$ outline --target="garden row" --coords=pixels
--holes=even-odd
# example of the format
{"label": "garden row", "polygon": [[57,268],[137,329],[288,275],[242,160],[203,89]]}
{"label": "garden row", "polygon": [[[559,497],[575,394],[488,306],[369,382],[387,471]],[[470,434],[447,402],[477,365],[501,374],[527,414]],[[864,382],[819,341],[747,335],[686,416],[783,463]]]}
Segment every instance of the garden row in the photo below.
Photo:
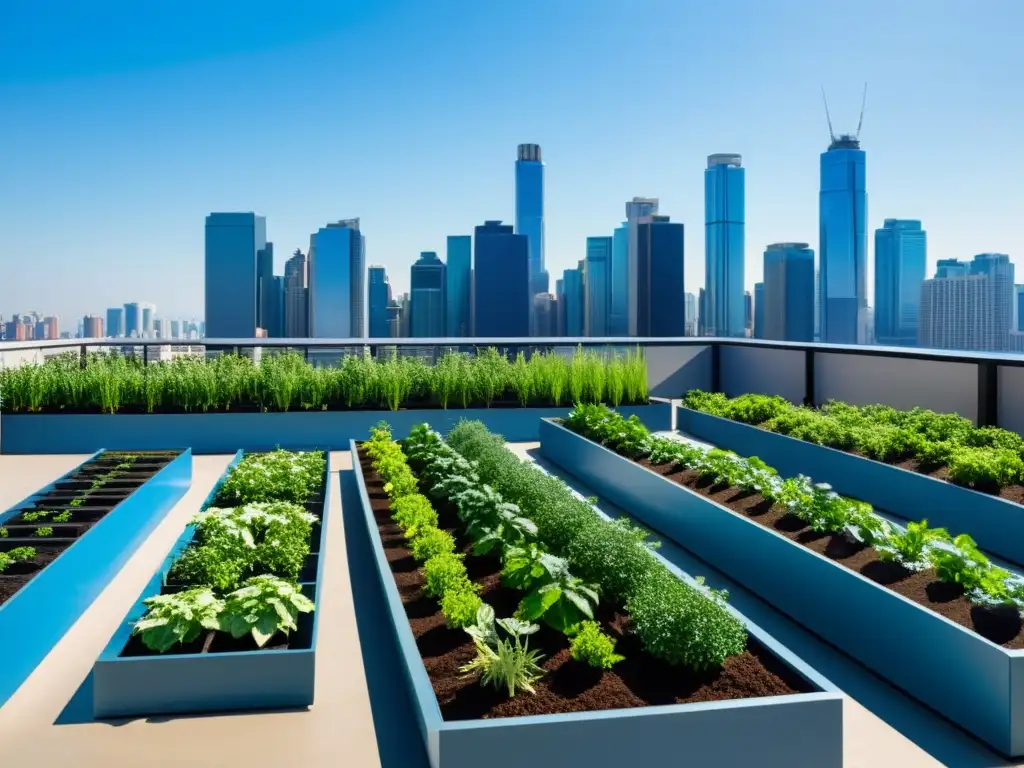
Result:
{"label": "garden row", "polygon": [[1005,753],[1013,755],[1024,753],[1024,712],[1016,702],[1024,700],[1024,633],[1020,616],[1024,606],[1024,579],[990,562],[966,532],[955,536],[924,521],[898,526],[876,513],[869,504],[838,495],[828,484],[813,484],[807,476],[783,477],[759,458],[744,458],[716,447],[708,449],[651,434],[642,424],[599,406],[578,406],[561,425],[547,419],[541,428],[541,453],[653,527],[679,543],[841,649]]}
{"label": "garden row", "polygon": [[146,537],[186,491],[191,481],[191,456],[189,452],[121,453],[103,451],[0,515],[0,635],[3,639],[4,661],[0,668],[0,705],[7,700],[97,596]]}
{"label": "garden row", "polygon": [[377,359],[368,354],[345,356],[336,367],[315,367],[297,353],[265,354],[258,365],[246,356],[224,355],[216,358],[186,357],[144,365],[137,358],[111,354],[90,354],[84,366],[76,353],[54,358],[44,363],[0,370],[0,409],[5,413],[158,413],[275,411],[489,407],[498,405],[555,406],[577,402],[609,402],[614,405],[647,403],[646,361],[640,349],[604,354],[579,348],[569,357],[555,353],[517,354],[513,359],[494,348],[480,349],[476,355],[446,352],[433,367],[416,357]]}
{"label": "garden row", "polygon": [[[424,424],[399,443],[382,427],[358,448],[353,444],[368,530],[426,744],[434,766],[470,765],[484,748],[492,765],[503,766],[541,757],[543,764],[615,764],[627,762],[641,739],[648,754],[670,757],[685,743],[688,757],[699,763],[742,766],[754,758],[762,765],[841,764],[841,711],[839,694],[726,604],[726,596],[679,572],[657,555],[645,531],[623,521],[612,521],[558,480],[524,463],[480,423],[462,422],[445,439]],[[612,713],[633,708],[635,715]]]}
{"label": "garden row", "polygon": [[176,542],[160,570],[154,575],[94,666],[94,715],[100,717],[310,705],[313,701],[315,656],[315,603],[320,585],[320,553],[326,533],[328,461],[322,452],[294,453],[281,450],[262,454],[238,454],[202,508]]}

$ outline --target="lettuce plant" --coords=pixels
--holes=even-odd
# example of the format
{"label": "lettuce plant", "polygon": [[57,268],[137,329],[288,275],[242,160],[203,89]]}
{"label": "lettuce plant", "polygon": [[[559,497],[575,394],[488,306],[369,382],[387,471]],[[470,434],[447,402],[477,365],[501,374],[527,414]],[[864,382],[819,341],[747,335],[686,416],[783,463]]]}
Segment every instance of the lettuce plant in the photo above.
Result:
{"label": "lettuce plant", "polygon": [[297,584],[273,575],[260,575],[248,579],[242,587],[226,596],[219,622],[221,629],[230,633],[236,640],[250,634],[258,647],[262,648],[278,632],[288,635],[292,631],[297,629],[297,618],[300,613],[311,613],[314,609],[314,602],[302,594]]}
{"label": "lettuce plant", "polygon": [[415,493],[395,499],[391,505],[392,517],[403,531],[406,538],[413,539],[421,529],[437,527],[438,518],[428,499],[421,494]]}
{"label": "lettuce plant", "polygon": [[441,609],[449,627],[459,629],[472,625],[476,620],[477,613],[483,603],[476,591],[472,589],[454,588],[444,593],[441,602]]}
{"label": "lettuce plant", "polygon": [[949,535],[944,528],[929,528],[926,520],[908,523],[905,531],[893,533],[888,539],[875,545],[881,559],[899,564],[911,571],[921,571],[929,567],[928,555],[931,548],[938,544],[949,540]]}
{"label": "lettuce plant", "polygon": [[2,573],[13,564],[29,561],[35,557],[37,553],[33,547],[18,547],[6,552],[0,552],[0,573]]}
{"label": "lettuce plant", "polygon": [[434,556],[425,562],[423,571],[425,580],[424,591],[430,597],[441,598],[444,594],[453,589],[474,588],[468,577],[463,561],[463,555],[449,553],[443,553]]}
{"label": "lettuce plant", "polygon": [[580,625],[570,644],[570,655],[574,660],[584,662],[593,667],[600,669],[611,669],[616,663],[623,661],[625,657],[615,652],[615,641],[610,637],[601,631],[600,626],[595,621],[584,621]]}
{"label": "lettuce plant", "polygon": [[146,647],[159,653],[165,653],[176,645],[189,643],[197,639],[204,630],[215,631],[220,629],[220,616],[225,604],[207,587],[200,587],[172,594],[149,597],[143,601],[148,610],[146,614],[134,624],[132,635],[138,635]]}
{"label": "lettuce plant", "polygon": [[435,527],[426,527],[421,529],[411,541],[411,549],[413,558],[420,562],[426,561],[437,555],[455,552],[455,540],[448,532]]}

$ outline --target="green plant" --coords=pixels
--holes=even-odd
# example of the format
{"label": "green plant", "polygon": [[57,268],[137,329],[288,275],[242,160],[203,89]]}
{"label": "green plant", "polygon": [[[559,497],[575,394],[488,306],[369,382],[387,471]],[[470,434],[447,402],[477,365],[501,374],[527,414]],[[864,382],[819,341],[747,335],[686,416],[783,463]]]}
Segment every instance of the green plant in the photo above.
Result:
{"label": "green plant", "polygon": [[[528,621],[542,620],[553,628],[565,634],[572,634],[582,620],[593,618],[593,610],[598,601],[597,589],[571,573],[567,560],[543,552],[529,569],[529,590],[520,603],[516,617]],[[534,576],[535,566],[539,566],[542,572],[540,576]],[[523,571],[513,572],[513,578],[524,575]]]}
{"label": "green plant", "polygon": [[950,541],[949,533],[943,528],[929,528],[926,519],[919,522],[909,522],[904,532],[895,532],[885,541],[875,545],[881,559],[899,564],[912,571],[924,570],[929,564],[926,557],[930,548],[939,543]]}
{"label": "green plant", "polygon": [[220,627],[237,639],[248,635],[252,636],[257,646],[262,648],[278,631],[286,635],[297,629],[297,618],[300,613],[308,613],[314,611],[314,602],[302,594],[298,585],[274,575],[260,575],[248,579],[242,587],[226,596],[220,620]]}
{"label": "green plant", "polygon": [[601,631],[600,626],[595,621],[583,621],[573,638],[570,645],[570,655],[574,660],[584,662],[593,667],[600,669],[610,669],[617,663],[624,660],[624,656],[615,653],[615,641],[610,637]]}
{"label": "green plant", "polygon": [[[520,689],[535,694],[533,684],[545,673],[538,663],[544,658],[537,652],[529,649],[527,637],[537,631],[538,626],[513,619],[495,619],[494,610],[484,603],[478,610],[475,623],[464,628],[472,636],[477,652],[477,657],[459,669],[467,675],[478,678],[482,685],[506,689],[511,699]],[[499,636],[498,627],[508,636]]]}
{"label": "green plant", "polygon": [[0,538],[6,538],[9,536],[9,532],[7,528],[3,526],[0,526]]}
{"label": "green plant", "polygon": [[427,498],[419,494],[411,494],[396,499],[391,503],[392,517],[403,530],[406,538],[413,539],[423,528],[436,528],[438,521],[437,515]]}
{"label": "green plant", "polygon": [[52,527],[48,526],[39,526],[35,531],[33,535],[37,537],[48,537],[52,536],[54,532]]}
{"label": "green plant", "polygon": [[78,507],[84,505],[84,499],[80,498],[76,498],[69,502],[69,506],[74,507]]}
{"label": "green plant", "polygon": [[277,450],[268,453],[249,454],[244,457],[224,481],[218,493],[215,505],[221,507],[233,507],[252,502],[285,501],[303,504],[321,487],[327,460],[322,452],[293,452]]}
{"label": "green plant", "polygon": [[0,574],[12,565],[21,562],[26,562],[33,559],[36,555],[36,550],[32,547],[18,547],[6,552],[0,552]]}
{"label": "green plant", "polygon": [[450,590],[477,589],[476,585],[469,581],[463,561],[463,556],[451,553],[443,553],[434,556],[424,563],[425,593],[430,597],[440,598]]}
{"label": "green plant", "polygon": [[420,530],[411,541],[411,550],[414,559],[420,562],[426,561],[437,555],[455,552],[455,542],[451,534],[435,527],[427,527]]}
{"label": "green plant", "polygon": [[1024,472],[1024,464],[1018,451],[1004,448],[976,447],[959,446],[950,451],[947,458],[947,463],[950,479],[958,484],[969,487],[996,488],[1019,482]]}
{"label": "green plant", "polygon": [[457,588],[446,591],[441,599],[441,610],[446,619],[448,626],[458,629],[471,625],[475,622],[478,610],[484,604],[475,590]]}
{"label": "green plant", "polygon": [[70,510],[66,510],[58,514],[53,517],[53,522],[60,523],[69,523],[72,519],[72,513]]}
{"label": "green plant", "polygon": [[47,518],[54,513],[48,510],[41,510],[22,513],[22,519],[26,522],[36,522]]}
{"label": "green plant", "polygon": [[181,592],[147,598],[143,602],[148,609],[147,613],[134,624],[132,635],[138,635],[146,647],[159,653],[164,653],[176,645],[189,643],[197,639],[204,629],[214,631],[220,629],[220,615],[225,603],[217,598],[210,588],[201,587]]}

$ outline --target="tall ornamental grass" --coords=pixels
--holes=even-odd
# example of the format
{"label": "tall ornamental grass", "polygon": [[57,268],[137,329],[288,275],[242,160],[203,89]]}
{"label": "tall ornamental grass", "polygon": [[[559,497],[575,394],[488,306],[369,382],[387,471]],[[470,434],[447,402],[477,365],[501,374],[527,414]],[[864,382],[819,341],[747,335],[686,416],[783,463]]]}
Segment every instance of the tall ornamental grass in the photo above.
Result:
{"label": "tall ornamental grass", "polygon": [[73,353],[36,364],[0,370],[0,409],[6,413],[75,412],[119,413],[381,409],[428,407],[453,408],[490,407],[494,405],[559,406],[576,403],[639,404],[648,401],[646,360],[640,348],[602,352],[577,348],[570,358],[556,353],[519,354],[511,359],[493,347],[471,354],[448,352],[433,367],[418,358],[374,359],[367,354],[345,357],[337,367],[315,367],[297,353],[265,355],[258,366],[245,356],[226,355],[214,358],[186,357],[143,365],[139,358],[100,354],[89,355],[83,368],[78,355]]}

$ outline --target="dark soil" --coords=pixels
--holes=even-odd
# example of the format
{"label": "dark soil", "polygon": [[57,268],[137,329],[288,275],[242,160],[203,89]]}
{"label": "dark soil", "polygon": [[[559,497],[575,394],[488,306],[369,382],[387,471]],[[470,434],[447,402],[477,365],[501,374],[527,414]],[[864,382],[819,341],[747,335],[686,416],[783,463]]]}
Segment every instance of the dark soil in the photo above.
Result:
{"label": "dark soil", "polygon": [[[1021,618],[1017,610],[993,609],[973,605],[964,595],[962,587],[939,581],[934,571],[912,572],[897,564],[882,561],[874,549],[854,542],[843,536],[814,532],[801,520],[782,507],[772,504],[759,494],[745,492],[735,488],[712,484],[692,470],[682,470],[672,463],[653,465],[646,458],[638,463],[786,537],[959,624],[1008,649],[1024,649],[1024,635]],[[835,605],[833,610],[843,610],[842,605]]]}
{"label": "dark soil", "polygon": [[46,548],[36,547],[37,555],[31,560],[11,565],[0,576],[0,607],[8,601],[46,567],[57,558],[66,547],[50,547]]}
{"label": "dark soil", "polygon": [[[360,459],[381,540],[426,669],[445,719],[450,721],[628,708],[667,704],[731,700],[792,694],[814,690],[810,685],[752,639],[745,653],[727,660],[721,669],[700,673],[659,661],[645,652],[636,636],[629,632],[629,616],[607,605],[599,606],[597,618],[605,631],[617,640],[617,651],[627,658],[608,671],[597,670],[570,658],[567,637],[545,626],[529,638],[529,646],[542,652],[545,675],[535,684],[536,694],[522,692],[513,697],[465,677],[459,668],[476,657],[475,647],[465,631],[448,628],[437,601],[422,594],[424,579],[398,527],[390,519],[390,505],[381,480],[365,457]],[[501,616],[510,616],[516,609],[522,593],[501,586],[498,558],[471,556],[466,562],[471,578],[482,586],[481,597]],[[455,534],[452,510],[438,509],[442,525]]]}

